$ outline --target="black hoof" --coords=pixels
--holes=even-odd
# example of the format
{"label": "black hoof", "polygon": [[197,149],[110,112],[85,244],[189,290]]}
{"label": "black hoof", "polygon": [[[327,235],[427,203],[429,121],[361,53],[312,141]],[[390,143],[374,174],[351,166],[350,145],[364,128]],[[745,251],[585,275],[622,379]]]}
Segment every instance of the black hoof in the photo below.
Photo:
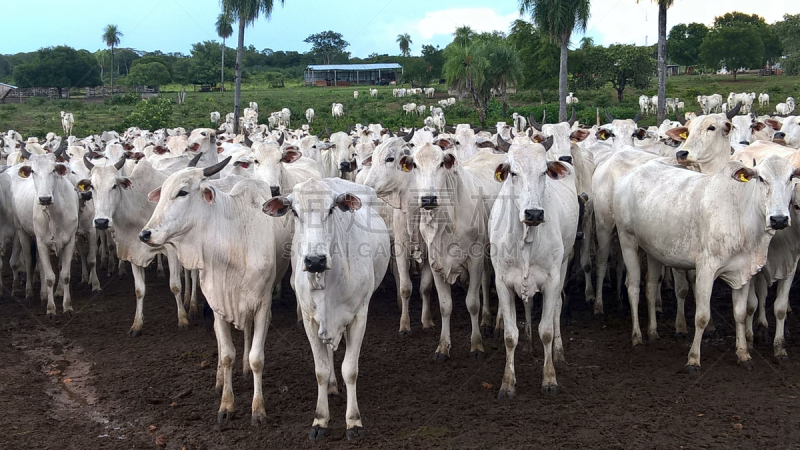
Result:
{"label": "black hoof", "polygon": [[142,334],[141,330],[130,329],[127,333],[127,335],[131,338],[137,337],[141,335]]}
{"label": "black hoof", "polygon": [[687,338],[687,334],[682,332],[676,332],[675,335],[675,339],[680,340],[684,340]]}
{"label": "black hoof", "polygon": [[436,330],[435,326],[431,326],[429,327],[423,327],[422,331],[425,333],[434,333]]}
{"label": "black hoof", "polygon": [[545,396],[556,396],[560,393],[559,388],[557,385],[551,385],[547,386],[542,386],[541,393]]}
{"label": "black hoof", "polygon": [[219,411],[217,415],[217,421],[220,423],[233,420],[235,415],[235,411]]}
{"label": "black hoof", "polygon": [[266,416],[264,415],[255,415],[251,417],[251,425],[254,426],[261,426],[266,424],[267,420]]}
{"label": "black hoof", "polygon": [[75,314],[74,310],[70,309],[71,310],[64,311],[64,316],[68,317],[66,318],[71,318],[75,316],[76,312]]}
{"label": "black hoof", "polygon": [[516,392],[503,390],[501,389],[498,394],[498,400],[504,400],[508,399],[509,400],[513,400],[515,397],[515,393]]}
{"label": "black hoof", "polygon": [[440,364],[446,362],[449,358],[449,356],[438,352],[436,352],[434,356],[435,361]]}
{"label": "black hoof", "polygon": [[409,330],[400,330],[398,333],[398,338],[403,339],[404,339],[410,336],[411,335],[411,331]]}
{"label": "black hoof", "polygon": [[348,441],[351,441],[363,438],[365,437],[366,433],[365,429],[362,427],[355,426],[346,430],[346,437]]}
{"label": "black hoof", "polygon": [[183,324],[185,325],[178,325],[178,328],[184,331],[188,330],[189,329],[189,325],[187,324]]}
{"label": "black hoof", "polygon": [[327,429],[322,427],[318,425],[314,425],[312,429],[309,434],[309,439],[312,440],[319,440],[325,438],[327,435]]}
{"label": "black hoof", "polygon": [[481,351],[472,351],[470,354],[470,358],[479,361],[484,361],[485,359],[485,352]]}
{"label": "black hoof", "polygon": [[52,313],[47,313],[47,316],[48,320],[55,320],[56,318],[56,314]]}
{"label": "black hoof", "polygon": [[699,374],[701,369],[699,365],[686,365],[684,368],[684,373],[691,374],[689,375],[695,374]]}
{"label": "black hoof", "polygon": [[744,361],[737,361],[737,364],[741,367],[749,371],[753,370],[753,365],[752,360],[748,360]]}
{"label": "black hoof", "polygon": [[774,357],[774,360],[776,364],[780,364],[788,361],[789,360],[788,355],[778,355]]}

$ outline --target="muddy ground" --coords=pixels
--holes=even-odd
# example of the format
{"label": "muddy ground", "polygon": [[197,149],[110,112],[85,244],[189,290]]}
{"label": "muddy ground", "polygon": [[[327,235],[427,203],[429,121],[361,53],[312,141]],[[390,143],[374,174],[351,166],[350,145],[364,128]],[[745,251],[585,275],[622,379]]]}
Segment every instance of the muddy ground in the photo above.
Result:
{"label": "muddy ground", "polygon": [[[629,312],[609,304],[605,319],[595,319],[576,288],[563,327],[567,364],[556,367],[562,393],[556,398],[540,395],[542,347],[538,341],[533,353],[517,352],[517,398],[508,402],[496,400],[504,366],[505,352],[501,338],[487,337],[485,361],[469,360],[469,322],[462,289],[455,288],[452,360],[438,365],[432,359],[439,333],[423,332],[419,324],[420,304],[416,292],[412,299],[413,335],[400,340],[397,334],[399,317],[390,277],[372,300],[359,368],[358,397],[367,437],[354,445],[345,440],[343,395],[331,399],[331,436],[324,442],[310,442],[307,437],[314,414],[316,387],[312,355],[304,333],[295,324],[294,299],[286,284],[284,298],[273,303],[273,319],[267,340],[264,390],[268,419],[266,427],[250,426],[251,378],[241,374],[242,333],[236,333],[237,359],[234,383],[237,415],[231,423],[216,423],[219,395],[214,389],[217,344],[198,317],[188,331],[178,329],[174,301],[165,280],[148,271],[144,334],[134,339],[125,335],[134,318],[133,278],[100,278],[104,290],[95,296],[86,286],[73,281],[75,317],[48,321],[42,304],[4,295],[0,308],[0,449],[165,448],[176,449],[351,448],[412,448],[435,447],[470,448],[792,448],[800,445],[800,326],[796,312],[787,319],[789,362],[774,364],[770,342],[755,344],[753,371],[737,367],[729,291],[717,285],[713,305],[719,333],[703,341],[701,375],[681,374],[690,342],[673,338],[674,303],[665,291],[665,311],[658,324],[662,339],[635,349],[630,346]],[[799,312],[798,292],[792,291],[792,306]],[[344,351],[337,352],[337,370],[341,389],[340,363]],[[688,322],[692,324],[693,302],[687,302]],[[438,326],[438,304],[433,305]]]}

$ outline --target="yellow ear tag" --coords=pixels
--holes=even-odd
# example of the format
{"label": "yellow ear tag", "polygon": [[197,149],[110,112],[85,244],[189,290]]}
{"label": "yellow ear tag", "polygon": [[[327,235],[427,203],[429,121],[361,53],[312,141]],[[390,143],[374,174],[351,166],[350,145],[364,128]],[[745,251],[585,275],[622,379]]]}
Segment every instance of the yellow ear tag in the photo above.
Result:
{"label": "yellow ear tag", "polygon": [[410,172],[410,168],[405,164],[404,164],[401,166],[403,171],[406,172]]}
{"label": "yellow ear tag", "polygon": [[502,172],[498,171],[496,171],[495,174],[496,179],[500,182],[501,182],[505,181],[502,179]]}
{"label": "yellow ear tag", "polygon": [[743,173],[740,173],[739,176],[739,180],[742,182],[747,182],[750,180],[746,178]]}
{"label": "yellow ear tag", "polygon": [[85,190],[85,185],[81,183],[82,184],[78,184],[78,187],[80,191],[84,192],[86,189]]}
{"label": "yellow ear tag", "polygon": [[686,140],[688,137],[688,132],[684,132],[679,135],[682,139]]}

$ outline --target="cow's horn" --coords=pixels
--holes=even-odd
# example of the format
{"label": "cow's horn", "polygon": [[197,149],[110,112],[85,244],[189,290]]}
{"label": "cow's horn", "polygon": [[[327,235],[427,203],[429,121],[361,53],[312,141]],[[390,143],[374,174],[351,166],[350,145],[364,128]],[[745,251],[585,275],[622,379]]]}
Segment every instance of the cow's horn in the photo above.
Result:
{"label": "cow's horn", "polygon": [[571,117],[567,122],[570,127],[572,127],[576,120],[576,112],[574,108],[572,108],[572,112]]}
{"label": "cow's horn", "polygon": [[537,122],[534,117],[532,113],[529,117],[529,121],[530,125],[538,131],[541,132],[542,130],[542,125]]}
{"label": "cow's horn", "polygon": [[86,153],[85,153],[83,158],[85,166],[87,167],[87,169],[91,171],[93,169],[94,165],[90,160],[88,154],[90,153],[88,152]]}
{"label": "cow's horn", "polygon": [[606,117],[608,121],[608,122],[612,122],[615,120],[614,118],[609,112],[606,107],[605,111]]}
{"label": "cow's horn", "polygon": [[283,145],[285,137],[285,135],[282,131],[281,134],[277,141],[278,145],[281,146]]}
{"label": "cow's horn", "polygon": [[212,166],[203,169],[203,173],[204,177],[209,177],[219,172],[228,164],[232,157],[233,156],[229,156],[222,161]]}
{"label": "cow's horn", "polygon": [[541,143],[542,147],[543,145],[545,149],[547,152],[552,147],[554,140],[553,136],[549,136],[546,140]]}
{"label": "cow's horn", "polygon": [[204,153],[198,152],[198,154],[193,157],[188,164],[187,167],[196,167],[199,161],[203,154]]}
{"label": "cow's horn", "polygon": [[415,133],[415,128],[412,127],[412,129],[410,133],[409,133],[405,136],[403,138],[405,142],[410,142],[413,137]]}
{"label": "cow's horn", "polygon": [[23,142],[20,142],[20,155],[25,159],[30,159],[31,155],[31,154],[26,148],[26,144],[23,140]]}
{"label": "cow's horn", "polygon": [[114,164],[114,166],[116,170],[120,170],[124,165],[126,161],[126,159],[123,155],[118,162]]}
{"label": "cow's horn", "polygon": [[727,119],[730,120],[738,114],[742,106],[742,102],[738,102],[736,106],[732,109],[727,112],[726,115]]}

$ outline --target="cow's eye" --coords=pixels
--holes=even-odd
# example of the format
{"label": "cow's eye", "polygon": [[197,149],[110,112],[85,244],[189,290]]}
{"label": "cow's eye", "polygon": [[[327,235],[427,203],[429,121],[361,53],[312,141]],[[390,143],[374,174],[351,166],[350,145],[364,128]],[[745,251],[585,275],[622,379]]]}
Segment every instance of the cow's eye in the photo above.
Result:
{"label": "cow's eye", "polygon": [[513,172],[509,172],[509,174],[513,177],[517,177],[518,175],[517,173]]}
{"label": "cow's eye", "polygon": [[389,163],[391,163],[395,161],[395,158],[393,157],[387,157],[385,161]]}
{"label": "cow's eye", "polygon": [[710,126],[706,129],[709,131],[714,131],[717,129],[713,126],[714,125]]}
{"label": "cow's eye", "polygon": [[117,184],[113,185],[111,189],[113,189],[111,190],[117,189],[117,185],[115,185]]}
{"label": "cow's eye", "polygon": [[763,183],[765,183],[765,180],[760,176],[758,176],[758,180]]}
{"label": "cow's eye", "polygon": [[188,194],[189,193],[184,190],[179,190],[179,191],[176,196],[177,197],[182,197],[188,195]]}

